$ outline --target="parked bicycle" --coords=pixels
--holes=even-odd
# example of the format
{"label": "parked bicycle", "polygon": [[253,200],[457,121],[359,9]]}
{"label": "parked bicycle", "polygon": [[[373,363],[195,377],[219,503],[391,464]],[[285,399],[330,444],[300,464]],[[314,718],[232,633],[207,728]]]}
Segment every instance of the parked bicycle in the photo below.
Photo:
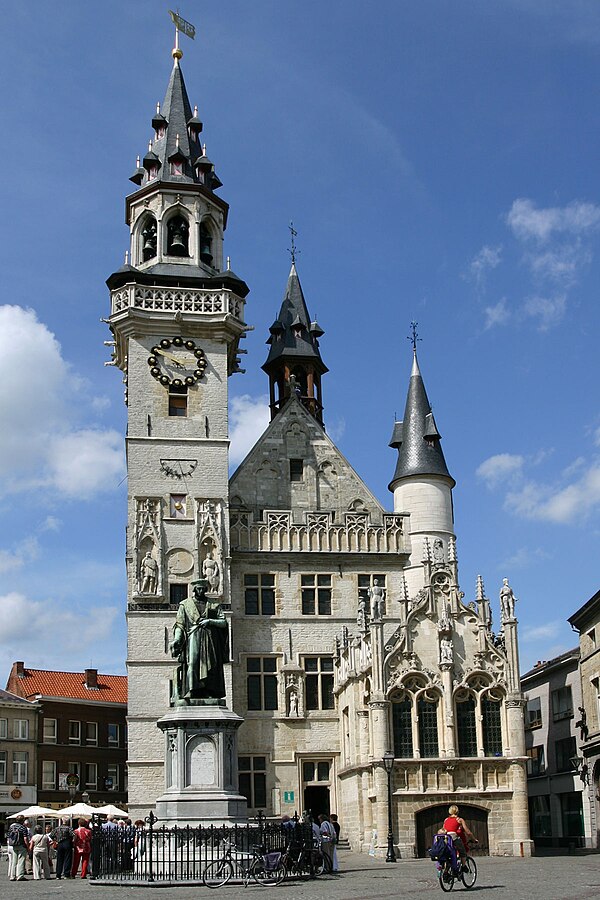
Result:
{"label": "parked bicycle", "polygon": [[331,870],[331,862],[317,846],[302,844],[293,841],[288,844],[281,860],[286,870],[286,877],[297,877],[303,879],[318,877],[324,873],[329,874]]}
{"label": "parked bicycle", "polygon": [[220,858],[209,863],[203,871],[203,883],[210,888],[218,888],[228,883],[236,872],[241,872],[245,887],[252,877],[258,884],[265,886],[278,885],[285,878],[286,870],[282,860],[283,854],[279,851],[266,853],[264,846],[253,846],[251,859],[248,852],[238,850],[232,842],[224,841],[224,853]]}
{"label": "parked bicycle", "polygon": [[460,880],[466,889],[470,889],[475,885],[477,878],[477,866],[473,857],[467,855],[462,861],[454,846],[451,836],[446,834],[437,834],[434,838],[429,854],[436,863],[439,883],[442,890],[447,893],[453,889],[455,881]]}

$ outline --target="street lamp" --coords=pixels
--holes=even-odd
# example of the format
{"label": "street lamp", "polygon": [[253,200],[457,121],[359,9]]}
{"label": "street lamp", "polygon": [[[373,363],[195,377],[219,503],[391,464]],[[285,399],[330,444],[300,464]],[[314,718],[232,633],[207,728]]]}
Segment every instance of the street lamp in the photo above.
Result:
{"label": "street lamp", "polygon": [[388,781],[388,826],[387,847],[386,862],[396,862],[396,858],[394,850],[393,824],[392,821],[392,775],[394,764],[394,754],[390,749],[383,755],[383,765],[387,775]]}

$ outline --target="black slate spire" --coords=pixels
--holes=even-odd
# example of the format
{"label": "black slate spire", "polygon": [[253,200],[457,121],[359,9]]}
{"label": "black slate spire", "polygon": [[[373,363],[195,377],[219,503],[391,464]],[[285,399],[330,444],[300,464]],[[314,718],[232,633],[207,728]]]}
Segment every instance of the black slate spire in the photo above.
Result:
{"label": "black slate spire", "polygon": [[271,395],[271,413],[273,418],[293,391],[322,425],[321,376],[328,371],[320,354],[319,339],[324,332],[316,321],[311,321],[295,265],[293,260],[282,304],[278,315],[270,329],[270,334],[267,342],[270,346],[268,357],[262,368],[269,376]]}
{"label": "black slate spire", "polygon": [[393,492],[399,480],[413,476],[442,476],[449,480],[453,488],[455,481],[449,473],[441,446],[441,437],[436,425],[418,364],[416,349],[413,349],[413,363],[403,421],[395,423],[390,446],[398,450],[398,459],[395,472],[388,489]]}

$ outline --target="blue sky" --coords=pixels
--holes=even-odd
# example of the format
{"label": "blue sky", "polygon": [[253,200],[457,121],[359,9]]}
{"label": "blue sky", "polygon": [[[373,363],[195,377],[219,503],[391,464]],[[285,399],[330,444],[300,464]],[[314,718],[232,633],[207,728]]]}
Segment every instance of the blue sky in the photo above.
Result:
{"label": "blue sky", "polygon": [[[387,448],[395,412],[402,415],[411,364],[409,322],[419,321],[419,360],[456,488],[454,494],[461,586],[470,601],[480,573],[496,609],[502,577],[508,576],[519,600],[522,669],[577,643],[565,619],[597,590],[600,507],[600,413],[597,384],[598,296],[600,218],[599,155],[600,8],[594,0],[508,0],[483,4],[478,0],[333,0],[225,1],[211,8],[189,0],[179,11],[198,28],[195,42],[182,38],[184,73],[192,104],[198,104],[208,151],[224,184],[219,194],[232,205],[225,244],[233,268],[249,285],[246,375],[232,378],[234,455],[252,441],[266,387],[264,342],[281,300],[289,268],[289,220],[298,229],[298,269],[310,311],[326,331],[320,346],[330,372],[323,381],[327,430],[377,496],[391,509],[387,485],[395,468],[394,453]],[[162,100],[171,68],[172,28],[164,4],[151,0],[33,3],[2,4],[3,164],[0,170],[0,351],[0,678],[17,658],[32,666],[124,672],[124,542],[126,487],[121,443],[126,421],[119,372],[104,367],[108,294],[104,281],[122,262],[127,243],[123,202],[137,155],[146,150],[156,101]]]}

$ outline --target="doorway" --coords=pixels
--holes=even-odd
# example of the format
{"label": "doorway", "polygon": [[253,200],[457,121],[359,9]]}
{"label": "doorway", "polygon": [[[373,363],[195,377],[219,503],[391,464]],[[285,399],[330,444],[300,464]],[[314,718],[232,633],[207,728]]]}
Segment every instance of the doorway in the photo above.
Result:
{"label": "doorway", "polygon": [[304,810],[310,813],[314,819],[321,813],[329,814],[330,810],[330,792],[328,787],[324,786],[308,786],[304,788]]}
{"label": "doorway", "polygon": [[[433,836],[442,824],[448,813],[448,804],[429,807],[416,814],[417,857],[423,857],[427,856],[427,850],[431,847]],[[474,855],[489,855],[488,818],[488,811],[478,807],[460,804],[459,809],[459,816],[465,820],[467,825],[479,842],[470,852]]]}

